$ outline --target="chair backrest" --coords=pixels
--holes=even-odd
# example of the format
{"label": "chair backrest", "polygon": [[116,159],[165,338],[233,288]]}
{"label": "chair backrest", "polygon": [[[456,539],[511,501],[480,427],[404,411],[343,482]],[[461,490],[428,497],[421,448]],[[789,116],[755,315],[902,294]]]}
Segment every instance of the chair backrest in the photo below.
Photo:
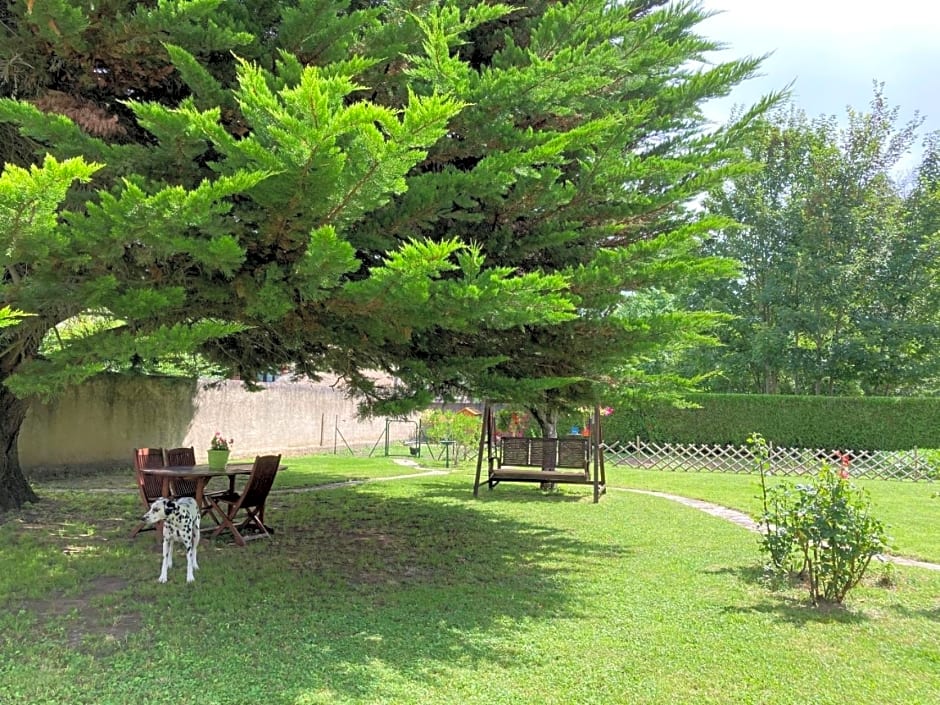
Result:
{"label": "chair backrest", "polygon": [[529,465],[541,467],[544,470],[554,470],[556,466],[557,454],[557,439],[551,438],[528,438],[530,456],[529,461]]}
{"label": "chair backrest", "polygon": [[138,471],[147,468],[160,468],[165,467],[163,448],[135,448],[134,453],[134,465],[136,478],[142,501],[144,505],[149,507],[152,501],[161,496],[162,492],[162,480],[158,477],[142,473]]}
{"label": "chair backrest", "polygon": [[[196,466],[194,447],[180,447],[165,450],[167,467],[186,466]],[[175,497],[196,497],[197,489],[197,480],[191,480],[174,478],[172,484],[172,492]]]}
{"label": "chair backrest", "polygon": [[582,437],[557,439],[551,438],[524,438],[504,437],[501,442],[501,466],[539,467],[544,470],[555,470],[559,468],[576,468],[587,472],[589,468],[589,439]]}
{"label": "chair backrest", "polygon": [[189,447],[183,447],[168,449],[166,451],[166,466],[196,466],[194,447]]}
{"label": "chair backrest", "polygon": [[504,437],[501,442],[501,460],[503,465],[510,465],[525,466],[529,465],[529,453],[530,445],[527,438],[508,437]]}
{"label": "chair backrest", "polygon": [[589,439],[584,437],[568,438],[559,439],[558,444],[558,467],[586,469],[585,470],[589,469],[590,453],[590,446]]}
{"label": "chair backrest", "polygon": [[258,507],[263,506],[272,486],[279,467],[281,455],[268,455],[266,456],[256,456],[251,473],[242,492],[238,507]]}
{"label": "chair backrest", "polygon": [[150,468],[161,468],[166,466],[164,452],[162,448],[136,448],[134,451],[134,465],[135,469]]}

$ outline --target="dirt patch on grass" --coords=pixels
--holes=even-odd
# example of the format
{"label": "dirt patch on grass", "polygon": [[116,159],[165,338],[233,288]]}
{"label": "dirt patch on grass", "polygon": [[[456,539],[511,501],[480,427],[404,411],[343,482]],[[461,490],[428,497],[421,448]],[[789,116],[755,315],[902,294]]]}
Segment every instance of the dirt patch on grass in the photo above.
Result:
{"label": "dirt patch on grass", "polygon": [[133,634],[141,628],[142,619],[140,612],[120,612],[96,605],[102,596],[118,592],[127,587],[128,581],[122,578],[101,577],[94,580],[86,591],[76,596],[54,595],[49,598],[24,601],[13,608],[35,614],[38,621],[37,628],[44,633],[52,635],[59,634],[68,648],[90,655],[102,655],[113,653]]}
{"label": "dirt patch on grass", "polygon": [[[81,653],[104,654],[114,651],[132,634],[141,628],[141,613],[117,610],[110,606],[108,596],[123,591],[129,584],[126,579],[102,574],[88,582],[77,595],[55,590],[46,598],[24,600],[12,607],[14,611],[23,611],[35,617],[37,631]],[[101,550],[117,538],[124,535],[131,523],[125,515],[105,500],[78,494],[45,496],[38,502],[6,515],[5,520],[16,525],[17,532],[30,536],[45,550],[49,548],[64,554],[79,554]]]}

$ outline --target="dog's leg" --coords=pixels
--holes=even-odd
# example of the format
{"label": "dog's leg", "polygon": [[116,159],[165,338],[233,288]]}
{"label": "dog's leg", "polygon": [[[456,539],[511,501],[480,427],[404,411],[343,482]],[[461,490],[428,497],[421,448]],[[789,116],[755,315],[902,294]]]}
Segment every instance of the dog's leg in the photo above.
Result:
{"label": "dog's leg", "polygon": [[198,545],[201,539],[201,532],[198,520],[197,518],[196,528],[195,526],[194,534],[192,551],[193,557],[193,567],[195,571],[199,569],[197,558],[197,553]]}
{"label": "dog's leg", "polygon": [[187,576],[186,578],[188,584],[194,581],[194,570],[196,566],[196,549],[195,544],[189,543],[187,550]]}
{"label": "dog's leg", "polygon": [[172,541],[168,532],[164,531],[163,552],[163,559],[161,572],[157,582],[166,583],[168,578],[168,570],[172,565]]}
{"label": "dog's leg", "polygon": [[190,583],[197,578],[193,573],[194,570],[199,570],[199,562],[196,556],[196,552],[199,548],[199,540],[200,536],[199,527],[199,518],[197,515],[195,524],[193,527],[193,531],[189,536],[189,540],[186,544],[186,582]]}

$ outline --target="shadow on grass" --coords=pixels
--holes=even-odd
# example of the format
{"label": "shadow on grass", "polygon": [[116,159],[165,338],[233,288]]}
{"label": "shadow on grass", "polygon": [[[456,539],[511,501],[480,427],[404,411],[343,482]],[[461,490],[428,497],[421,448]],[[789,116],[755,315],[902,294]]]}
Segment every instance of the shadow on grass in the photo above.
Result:
{"label": "shadow on grass", "polygon": [[[583,615],[591,606],[565,587],[570,576],[593,557],[611,559],[610,545],[581,540],[551,524],[513,518],[474,506],[464,489],[443,483],[425,482],[419,495],[392,498],[376,488],[342,489],[282,507],[283,528],[276,543],[265,549],[265,559],[283,562],[295,578],[271,589],[282,608],[292,611],[301,628],[298,641],[270,656],[278,663],[295,662],[299,681],[293,684],[295,698],[321,682],[322,674],[328,673],[331,693],[353,701],[381,699],[385,682],[376,683],[373,663],[411,682],[434,682],[457,662],[481,669],[481,678],[487,669],[514,667],[519,655],[506,639],[524,623]],[[310,675],[311,657],[320,676]],[[550,502],[568,499],[548,497]]]}
{"label": "shadow on grass", "polygon": [[768,599],[760,603],[746,607],[727,607],[724,611],[728,613],[757,613],[771,615],[780,621],[798,626],[803,626],[809,624],[861,624],[870,621],[868,617],[857,612],[853,612],[844,605],[831,604],[821,604],[815,607],[810,603],[808,595],[801,598],[779,595],[775,595],[773,599]]}
{"label": "shadow on grass", "polygon": [[491,490],[486,487],[481,487],[477,497],[473,496],[472,486],[466,489],[449,487],[442,488],[438,496],[497,503],[504,502],[519,504],[541,503],[548,504],[572,503],[583,502],[586,498],[591,499],[590,489],[581,494],[575,492],[556,489],[544,490],[535,484],[526,484],[516,483],[511,487],[497,487]]}
{"label": "shadow on grass", "polygon": [[928,609],[912,609],[906,606],[899,604],[894,604],[891,609],[899,615],[906,618],[915,619],[926,619],[934,621],[940,621],[940,606]]}
{"label": "shadow on grass", "polygon": [[[768,576],[762,567],[755,565],[746,565],[718,569],[709,572],[715,574],[730,574],[745,583],[765,592],[768,596],[762,602],[745,607],[726,607],[724,611],[730,613],[758,613],[771,615],[783,622],[798,625],[813,623],[829,624],[827,623],[856,624],[868,621],[868,617],[851,611],[843,605],[833,604],[821,604],[814,607],[809,598],[808,590],[799,578],[781,579]],[[796,597],[791,593],[798,591],[800,596]]]}
{"label": "shadow on grass", "polygon": [[[116,698],[124,683],[106,676],[111,658],[146,664],[152,679],[172,678],[174,682],[216,682],[238,676],[243,687],[265,689],[265,702],[292,702],[307,697],[357,702],[388,699],[390,686],[403,681],[441,687],[449,668],[479,668],[483,678],[488,668],[512,667],[520,658],[511,636],[527,623],[583,616],[598,609],[592,597],[569,588],[569,580],[590,575],[592,562],[623,560],[628,569],[630,553],[603,540],[587,540],[532,512],[531,502],[558,506],[586,499],[577,494],[509,491],[486,493],[486,501],[474,502],[471,488],[446,483],[426,482],[409,489],[390,491],[371,485],[270,497],[267,518],[277,529],[275,541],[255,541],[243,549],[219,540],[201,544],[196,584],[184,584],[185,561],[178,550],[167,586],[155,583],[160,557],[152,535],[126,539],[139,509],[132,498],[79,495],[46,501],[22,525],[4,527],[10,532],[29,531],[49,560],[49,580],[63,571],[62,544],[86,543],[79,568],[66,578],[93,609],[134,616],[117,654],[95,648],[96,667],[86,680],[90,691],[105,684]],[[31,600],[16,600],[18,609],[34,612],[37,653],[51,653],[82,642],[71,628],[68,643],[61,643],[64,623],[81,620],[81,605],[69,615],[56,614],[56,629],[44,629],[41,605]],[[107,574],[123,588],[108,595],[93,594],[95,585]],[[90,526],[90,530],[60,532],[55,526]],[[0,562],[17,557],[0,546]],[[122,513],[128,515],[128,523],[113,523]],[[42,580],[42,575],[23,575],[26,580]]]}
{"label": "shadow on grass", "polygon": [[722,575],[731,575],[740,581],[747,584],[766,588],[773,587],[769,582],[766,573],[762,567],[758,565],[741,565],[724,567],[707,571],[709,574]]}

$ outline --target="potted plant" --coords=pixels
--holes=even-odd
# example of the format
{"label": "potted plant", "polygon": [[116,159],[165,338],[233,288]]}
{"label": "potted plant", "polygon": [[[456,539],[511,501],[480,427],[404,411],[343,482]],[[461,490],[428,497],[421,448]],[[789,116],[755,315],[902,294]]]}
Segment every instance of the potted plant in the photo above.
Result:
{"label": "potted plant", "polygon": [[224,470],[228,461],[230,453],[230,448],[233,443],[233,439],[225,439],[218,430],[211,440],[208,452],[208,464],[210,469],[219,470]]}

